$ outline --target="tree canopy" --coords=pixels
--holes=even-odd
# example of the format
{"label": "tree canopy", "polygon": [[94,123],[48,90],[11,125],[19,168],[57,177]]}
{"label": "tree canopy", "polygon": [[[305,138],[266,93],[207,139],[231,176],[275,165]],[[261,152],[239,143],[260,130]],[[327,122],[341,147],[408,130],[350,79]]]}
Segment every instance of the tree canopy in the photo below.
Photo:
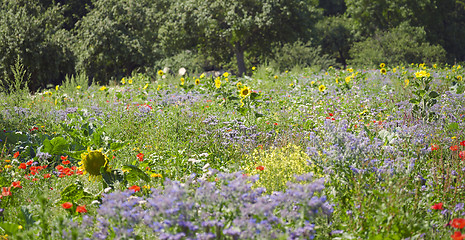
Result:
{"label": "tree canopy", "polygon": [[[31,89],[43,88],[50,84],[58,84],[66,75],[83,72],[98,82],[105,83],[112,79],[138,72],[152,71],[170,65],[179,67],[183,62],[186,68],[197,71],[225,68],[239,75],[247,74],[251,66],[280,58],[307,66],[316,64],[314,59],[324,59],[327,63],[334,62],[335,67],[344,67],[349,64],[369,65],[381,60],[376,56],[388,56],[382,61],[399,64],[411,61],[444,61],[450,63],[465,61],[465,45],[460,43],[465,37],[465,2],[461,0],[372,0],[240,0],[236,1],[216,0],[161,0],[157,1],[141,0],[87,0],[83,1],[69,0],[5,0],[0,3],[0,80],[5,81],[12,78],[11,66],[20,58],[29,74]],[[311,59],[298,54],[279,58],[275,54],[291,54],[299,51],[318,55]],[[390,41],[403,42],[407,45],[386,44]],[[390,53],[400,53],[395,57],[390,57]],[[413,30],[408,34],[404,29]]]}

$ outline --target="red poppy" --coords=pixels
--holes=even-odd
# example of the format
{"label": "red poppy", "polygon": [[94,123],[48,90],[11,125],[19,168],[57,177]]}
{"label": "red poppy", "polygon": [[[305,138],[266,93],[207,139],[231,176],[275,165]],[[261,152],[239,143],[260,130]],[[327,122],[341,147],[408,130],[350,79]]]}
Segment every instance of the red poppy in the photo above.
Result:
{"label": "red poppy", "polygon": [[44,175],[45,180],[46,179],[51,177],[51,174],[48,173]]}
{"label": "red poppy", "polygon": [[334,115],[331,113],[329,113],[329,116],[332,117]]}
{"label": "red poppy", "polygon": [[27,164],[25,165],[29,166],[33,164],[33,160],[31,160],[25,163]]}
{"label": "red poppy", "polygon": [[65,168],[61,165],[59,165],[55,167],[58,171],[61,171]]}
{"label": "red poppy", "polygon": [[139,153],[138,155],[137,153],[137,159],[138,157],[139,161],[143,161],[144,154],[143,153]]}
{"label": "red poppy", "polygon": [[461,151],[459,154],[459,157],[463,160],[465,160],[465,151]]}
{"label": "red poppy", "polygon": [[81,213],[87,213],[86,206],[84,205],[82,206],[77,206],[76,208],[76,212]]}
{"label": "red poppy", "polygon": [[465,219],[461,218],[456,218],[458,219],[454,219],[449,223],[452,227],[461,229],[465,227]]}
{"label": "red poppy", "polygon": [[257,170],[262,171],[264,170],[264,166],[260,166],[256,167]]}
{"label": "red poppy", "polygon": [[127,189],[134,190],[134,192],[136,192],[140,191],[140,187],[136,185],[134,185],[130,187]]}
{"label": "red poppy", "polygon": [[13,195],[12,194],[10,190],[11,190],[11,187],[3,187],[2,189],[2,193],[0,197],[9,196]]}
{"label": "red poppy", "polygon": [[435,205],[431,206],[431,209],[436,210],[442,210],[443,208],[443,203],[436,203],[438,204],[433,204]]}
{"label": "red poppy", "polygon": [[73,204],[70,202],[66,202],[61,205],[64,209],[68,209],[72,208]]}
{"label": "red poppy", "polygon": [[452,147],[451,145],[450,150],[455,151],[459,150],[458,149],[458,146],[456,145],[453,146]]}
{"label": "red poppy", "polygon": [[26,169],[27,167],[25,163],[20,163],[20,166],[17,168],[22,169]]}
{"label": "red poppy", "polygon": [[12,182],[11,186],[15,188],[22,188],[21,183],[20,181],[15,181],[17,182]]}
{"label": "red poppy", "polygon": [[461,141],[460,144],[460,145],[465,146],[465,141]]}
{"label": "red poppy", "polygon": [[278,123],[274,123],[274,125],[278,125]]}
{"label": "red poppy", "polygon": [[463,234],[459,231],[455,231],[457,232],[453,232],[455,233],[451,235],[451,238],[454,240],[463,240],[465,236],[465,235],[461,235]]}
{"label": "red poppy", "polygon": [[62,164],[66,165],[71,163],[70,162],[69,160],[64,160],[66,161],[62,161]]}
{"label": "red poppy", "polygon": [[68,156],[61,156],[61,160],[63,161],[67,160]]}
{"label": "red poppy", "polygon": [[432,144],[431,147],[431,151],[439,150],[439,146],[436,144]]}
{"label": "red poppy", "polygon": [[15,154],[14,152],[13,158],[17,158],[20,154],[18,150]]}

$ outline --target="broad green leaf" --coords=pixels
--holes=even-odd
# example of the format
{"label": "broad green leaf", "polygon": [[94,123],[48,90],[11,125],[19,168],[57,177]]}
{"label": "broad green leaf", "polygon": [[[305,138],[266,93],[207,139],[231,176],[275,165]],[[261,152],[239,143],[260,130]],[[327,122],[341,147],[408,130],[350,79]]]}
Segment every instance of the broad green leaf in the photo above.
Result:
{"label": "broad green leaf", "polygon": [[439,96],[439,95],[436,91],[432,91],[429,93],[429,97],[431,98],[435,98]]}
{"label": "broad green leaf", "polygon": [[93,196],[92,194],[87,192],[84,190],[81,182],[77,182],[67,186],[60,194],[61,194],[61,202],[74,202],[80,199],[85,198],[92,198]]}
{"label": "broad green leaf", "polygon": [[121,168],[124,170],[128,171],[129,172],[125,174],[125,178],[128,182],[135,181],[141,179],[147,182],[151,181],[150,180],[149,176],[144,172],[137,167],[138,166],[130,165],[125,165]]}
{"label": "broad green leaf", "polygon": [[30,213],[28,209],[24,206],[22,206],[21,209],[22,214],[24,219],[26,223],[26,226],[32,226],[34,224],[35,220],[33,218],[33,214]]}
{"label": "broad green leaf", "polygon": [[261,94],[253,92],[252,92],[250,96],[251,100],[257,100],[262,98],[262,94],[260,93]]}
{"label": "broad green leaf", "polygon": [[104,182],[107,186],[113,187],[114,183],[119,182],[125,182],[124,174],[121,170],[115,169],[110,171],[106,171],[104,167],[101,167],[100,171]]}
{"label": "broad green leaf", "polygon": [[13,236],[19,231],[20,225],[15,223],[7,222],[0,222],[0,228],[6,233]]}

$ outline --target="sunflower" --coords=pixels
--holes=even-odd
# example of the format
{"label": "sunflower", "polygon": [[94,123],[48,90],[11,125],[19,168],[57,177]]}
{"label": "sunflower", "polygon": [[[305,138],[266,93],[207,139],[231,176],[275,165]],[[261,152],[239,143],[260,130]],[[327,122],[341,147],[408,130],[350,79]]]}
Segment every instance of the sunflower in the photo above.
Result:
{"label": "sunflower", "polygon": [[198,77],[195,81],[195,85],[199,85],[200,83],[200,79]]}
{"label": "sunflower", "polygon": [[219,77],[218,76],[215,80],[215,86],[218,90],[221,86],[221,82]]}
{"label": "sunflower", "polygon": [[320,85],[318,89],[319,89],[320,92],[324,92],[326,90],[326,86],[322,85]]}
{"label": "sunflower", "polygon": [[249,87],[245,86],[240,90],[240,96],[243,98],[247,97],[251,92]]}
{"label": "sunflower", "polygon": [[381,68],[380,71],[382,74],[386,74],[387,70],[385,68]]}
{"label": "sunflower", "polygon": [[87,151],[81,154],[81,160],[79,163],[80,167],[79,168],[83,173],[84,174],[88,173],[89,175],[89,179],[94,180],[97,178],[101,177],[101,173],[100,170],[102,166],[107,172],[109,169],[108,162],[109,160],[107,156],[103,153],[102,154],[102,149],[97,150],[93,150],[91,151],[88,147]]}
{"label": "sunflower", "polygon": [[458,76],[456,77],[458,81],[462,81],[462,76]]}
{"label": "sunflower", "polygon": [[163,70],[159,70],[158,73],[158,75],[163,76],[164,74]]}
{"label": "sunflower", "polygon": [[385,67],[385,63],[381,63],[379,66],[381,67],[379,68],[384,68]]}

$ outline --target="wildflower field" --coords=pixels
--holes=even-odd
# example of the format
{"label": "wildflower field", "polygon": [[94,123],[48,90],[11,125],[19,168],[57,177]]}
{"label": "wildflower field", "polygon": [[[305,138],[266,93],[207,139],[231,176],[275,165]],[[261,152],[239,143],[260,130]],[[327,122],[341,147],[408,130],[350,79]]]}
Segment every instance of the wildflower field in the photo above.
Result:
{"label": "wildflower field", "polygon": [[0,94],[0,138],[2,149],[0,159],[0,182],[2,190],[0,202],[0,239],[450,239],[459,240],[465,238],[465,132],[465,87],[462,77],[465,73],[462,65],[442,66],[419,64],[404,66],[387,66],[381,63],[377,69],[334,68],[318,71],[307,69],[279,72],[265,66],[253,68],[251,76],[239,78],[227,72],[217,76],[198,74],[170,75],[160,70],[154,75],[135,74],[104,86],[88,85],[86,76],[69,77],[63,84],[31,94],[18,81],[12,91]]}

